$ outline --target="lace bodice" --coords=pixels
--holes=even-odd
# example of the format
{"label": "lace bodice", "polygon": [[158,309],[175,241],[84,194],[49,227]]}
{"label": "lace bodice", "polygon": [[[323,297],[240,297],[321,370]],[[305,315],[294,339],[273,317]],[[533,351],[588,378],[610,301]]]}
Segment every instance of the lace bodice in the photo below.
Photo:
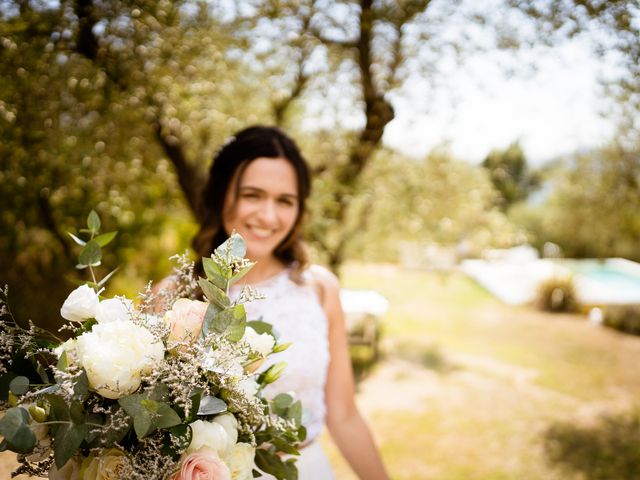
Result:
{"label": "lace bodice", "polygon": [[[325,410],[324,388],[329,360],[328,335],[328,325],[326,316],[319,302],[317,293],[309,280],[309,271],[305,272],[306,281],[302,286],[294,282],[289,278],[289,270],[285,270],[276,276],[252,286],[267,298],[246,304],[247,320],[256,320],[261,318],[272,325],[279,336],[279,343],[293,342],[286,351],[271,355],[267,360],[267,365],[280,362],[287,362],[283,375],[274,383],[264,388],[265,397],[271,398],[280,393],[295,393],[294,397],[303,403],[303,423],[307,429],[307,442],[315,439],[320,433],[324,424]],[[230,296],[235,299],[242,288],[236,285],[231,289]]]}

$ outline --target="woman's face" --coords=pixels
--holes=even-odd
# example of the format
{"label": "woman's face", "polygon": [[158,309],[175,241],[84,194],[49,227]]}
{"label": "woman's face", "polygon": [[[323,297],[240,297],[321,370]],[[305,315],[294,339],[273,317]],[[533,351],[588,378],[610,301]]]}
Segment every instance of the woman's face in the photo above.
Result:
{"label": "woman's face", "polygon": [[226,194],[223,211],[223,226],[228,235],[234,230],[245,239],[247,246],[247,257],[254,261],[272,256],[275,249],[286,237],[293,227],[298,216],[298,195],[297,178],[293,166],[284,158],[266,158],[260,157],[249,163],[240,178],[233,179]]}

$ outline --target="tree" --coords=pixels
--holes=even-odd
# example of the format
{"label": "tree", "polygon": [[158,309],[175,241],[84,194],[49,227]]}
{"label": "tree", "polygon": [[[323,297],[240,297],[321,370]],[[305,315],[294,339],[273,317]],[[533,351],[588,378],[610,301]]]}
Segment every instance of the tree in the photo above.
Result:
{"label": "tree", "polygon": [[482,163],[482,166],[488,170],[492,184],[499,193],[498,204],[504,211],[508,210],[514,203],[525,200],[538,183],[537,177],[533,173],[529,171],[526,158],[524,153],[518,142],[514,142],[503,150],[494,150],[489,153]]}
{"label": "tree", "polygon": [[527,228],[532,234],[534,243],[541,247],[544,242],[550,241],[559,245],[568,257],[588,257],[605,258],[618,256],[640,261],[640,218],[638,214],[640,207],[640,156],[637,151],[630,151],[616,143],[605,149],[575,156],[561,168],[550,182],[548,199],[542,204],[531,206],[523,206],[514,212],[513,219]]}

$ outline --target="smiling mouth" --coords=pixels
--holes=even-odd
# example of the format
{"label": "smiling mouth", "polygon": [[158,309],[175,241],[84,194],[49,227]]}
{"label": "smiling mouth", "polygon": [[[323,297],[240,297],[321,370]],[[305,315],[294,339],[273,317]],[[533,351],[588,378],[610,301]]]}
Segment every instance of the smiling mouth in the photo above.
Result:
{"label": "smiling mouth", "polygon": [[263,238],[264,239],[268,238],[274,234],[276,230],[272,229],[264,228],[248,225],[247,226],[248,230],[254,235],[259,238]]}

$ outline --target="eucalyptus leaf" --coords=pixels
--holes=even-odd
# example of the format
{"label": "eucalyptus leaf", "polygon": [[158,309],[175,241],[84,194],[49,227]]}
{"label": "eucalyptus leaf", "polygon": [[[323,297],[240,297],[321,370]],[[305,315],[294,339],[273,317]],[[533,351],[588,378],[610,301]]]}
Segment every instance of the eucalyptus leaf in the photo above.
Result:
{"label": "eucalyptus leaf", "polygon": [[236,272],[229,280],[229,284],[232,285],[236,283],[241,279],[253,268],[253,264],[252,264]]}
{"label": "eucalyptus leaf", "polygon": [[99,244],[95,240],[91,240],[84,246],[78,258],[79,264],[84,265],[91,266],[95,266],[99,264],[101,260],[101,248]]}
{"label": "eucalyptus leaf", "polygon": [[302,415],[303,411],[301,402],[299,401],[294,402],[289,408],[288,415],[287,415],[289,419],[295,420],[297,426],[301,424]]}
{"label": "eucalyptus leaf", "polygon": [[60,426],[60,427],[56,432],[54,438],[54,458],[56,466],[60,468],[75,454],[88,432],[88,427],[85,422],[81,424],[67,423]]}
{"label": "eucalyptus leaf", "polygon": [[254,330],[259,334],[265,333],[272,334],[273,330],[272,325],[266,322],[259,320],[252,320],[247,322],[247,326],[251,327]]}
{"label": "eucalyptus leaf", "polygon": [[75,396],[83,399],[87,397],[89,393],[89,384],[87,375],[85,370],[83,368],[81,373],[76,379],[73,387],[74,395]]}
{"label": "eucalyptus leaf", "polygon": [[138,438],[143,438],[153,430],[153,426],[151,414],[147,409],[142,406],[141,402],[148,399],[144,396],[140,394],[135,394],[120,398],[118,402],[125,411],[133,420],[134,429]]}
{"label": "eucalyptus leaf", "polygon": [[105,233],[98,236],[93,239],[102,247],[104,247],[108,244],[116,237],[118,232],[117,231],[113,231],[111,232]]}
{"label": "eucalyptus leaf", "polygon": [[225,274],[217,263],[211,258],[207,257],[203,257],[202,262],[204,271],[207,278],[210,281],[216,286],[224,291],[226,291],[228,284]]}
{"label": "eucalyptus leaf", "polygon": [[86,242],[81,239],[70,232],[67,232],[70,237],[74,240],[74,242],[80,246],[85,246],[86,244]]}
{"label": "eucalyptus leaf", "polygon": [[226,308],[230,305],[230,301],[226,293],[211,282],[204,278],[200,278],[198,282],[205,296],[209,301],[214,303],[218,305],[222,309]]}
{"label": "eucalyptus leaf", "polygon": [[225,259],[229,261],[234,257],[237,258],[243,258],[246,253],[246,244],[244,240],[240,235],[235,232],[233,232],[229,238],[218,247],[215,249],[215,253]]}
{"label": "eucalyptus leaf", "polygon": [[36,445],[36,438],[34,433],[29,427],[29,421],[30,417],[27,411],[20,407],[15,407],[7,410],[4,416],[0,421],[0,435],[2,435],[7,443],[7,448],[14,452],[23,454],[30,453]]}
{"label": "eucalyptus leaf", "polygon": [[255,463],[258,468],[264,472],[270,474],[279,479],[285,478],[285,468],[282,459],[276,454],[264,449],[256,449],[255,454]]}
{"label": "eucalyptus leaf", "polygon": [[61,371],[66,371],[68,367],[68,361],[67,352],[63,351],[58,360],[57,365],[56,363],[56,368]]}
{"label": "eucalyptus leaf", "polygon": [[92,209],[87,218],[87,226],[89,230],[95,233],[97,233],[101,227],[101,223],[100,218],[96,211]]}
{"label": "eucalyptus leaf", "polygon": [[218,414],[227,411],[227,404],[222,400],[216,397],[207,395],[202,397],[198,410],[197,415],[201,416]]}
{"label": "eucalyptus leaf", "polygon": [[10,390],[16,395],[20,395],[24,394],[28,391],[29,385],[29,379],[24,376],[18,376],[11,381],[9,385]]}
{"label": "eucalyptus leaf", "polygon": [[286,393],[281,393],[272,399],[272,404],[276,412],[281,415],[284,415],[286,411],[293,402],[293,397]]}

